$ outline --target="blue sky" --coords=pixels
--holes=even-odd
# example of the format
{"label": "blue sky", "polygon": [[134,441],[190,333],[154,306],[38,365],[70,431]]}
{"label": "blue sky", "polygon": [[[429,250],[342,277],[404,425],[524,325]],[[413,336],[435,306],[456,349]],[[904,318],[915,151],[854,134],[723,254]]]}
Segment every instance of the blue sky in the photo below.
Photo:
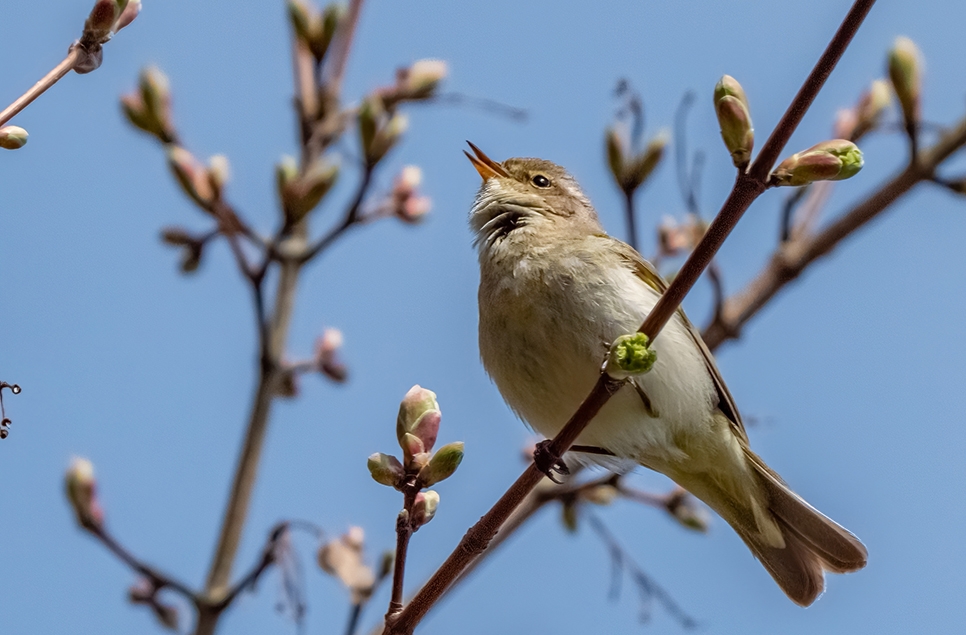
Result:
{"label": "blue sky", "polygon": [[[249,405],[255,370],[248,294],[221,243],[189,279],[177,273],[177,255],[157,241],[158,228],[172,223],[203,231],[207,224],[172,182],[158,147],[123,123],[117,103],[144,64],[158,64],[172,78],[176,119],[187,145],[201,157],[225,152],[233,163],[229,197],[263,231],[274,227],[277,211],[271,170],[281,155],[294,152],[288,31],[281,2],[148,2],[138,20],[106,47],[104,66],[90,76],[69,76],[13,121],[32,133],[24,150],[0,153],[0,379],[21,383],[24,392],[5,401],[14,428],[0,446],[0,623],[5,633],[162,632],[147,612],[124,601],[134,576],[75,526],[61,492],[61,476],[72,454],[94,461],[110,527],[133,552],[194,585],[203,583]],[[689,141],[708,155],[700,202],[707,215],[722,203],[734,176],[709,104],[713,84],[726,72],[743,82],[761,140],[774,125],[848,8],[846,2],[493,2],[368,2],[347,76],[346,93],[354,98],[391,79],[395,67],[431,56],[450,62],[448,89],[525,108],[531,116],[522,124],[468,107],[429,105],[410,109],[411,130],[376,179],[381,189],[404,164],[420,164],[435,209],[416,228],[387,220],[352,233],[308,269],[301,287],[288,350],[301,357],[325,325],[343,329],[351,382],[341,387],[307,377],[299,400],[277,404],[237,570],[256,559],[267,530],[280,518],[309,518],[333,534],[361,524],[374,551],[391,546],[398,495],[371,482],[363,464],[370,452],[393,450],[397,402],[414,382],[437,391],[444,415],[440,441],[465,440],[467,456],[457,475],[440,486],[439,516],[413,539],[408,589],[424,579],[521,470],[520,449],[529,437],[482,371],[476,345],[476,260],[465,218],[479,179],[460,153],[467,138],[494,157],[541,156],[565,165],[579,178],[612,234],[623,235],[620,201],[603,158],[603,131],[614,111],[613,87],[624,76],[644,95],[649,135],[668,125],[685,90],[698,91]],[[623,502],[596,511],[637,560],[710,633],[851,633],[962,632],[966,624],[962,446],[966,443],[962,318],[966,304],[966,200],[923,186],[806,272],[718,354],[720,366],[744,414],[762,422],[750,431],[752,445],[800,494],[861,537],[870,549],[869,567],[856,575],[830,577],[827,594],[808,610],[790,604],[729,528],[718,520],[708,535],[689,534],[655,511]],[[425,622],[420,632],[676,632],[682,629],[660,610],[642,627],[630,586],[617,603],[608,599],[609,565],[604,548],[588,527],[568,535],[550,510],[521,532]],[[877,5],[789,145],[789,153],[829,137],[833,115],[883,72],[886,49],[902,33],[919,42],[927,60],[924,117],[945,125],[963,116],[963,6],[948,1]],[[6,104],[58,62],[90,9],[84,1],[5,5],[1,100]],[[775,244],[782,193],[770,191],[753,206],[719,255],[728,291],[738,290],[763,265]],[[865,142],[866,169],[837,188],[826,213],[833,216],[888,177],[905,159],[903,138],[886,133]],[[312,565],[314,544],[299,537],[310,601],[305,633],[342,632],[348,595]],[[279,579],[273,572],[225,618],[224,633],[296,632],[275,610]],[[645,253],[653,253],[653,227],[662,215],[683,213],[670,161],[665,161],[638,201]],[[701,284],[685,305],[699,324],[707,315],[708,290]],[[335,220],[347,188],[335,191],[316,228]],[[635,481],[660,490],[669,485],[659,476],[642,472]],[[385,610],[385,591],[365,616],[367,625]]]}

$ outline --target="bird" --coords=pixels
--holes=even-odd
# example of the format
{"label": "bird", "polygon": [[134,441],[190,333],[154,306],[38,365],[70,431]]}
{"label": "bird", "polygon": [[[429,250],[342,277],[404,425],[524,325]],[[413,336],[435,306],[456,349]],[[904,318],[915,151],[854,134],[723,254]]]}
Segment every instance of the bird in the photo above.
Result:
{"label": "bird", "polygon": [[[576,181],[564,168],[544,159],[513,158],[497,163],[468,141],[473,153],[464,152],[483,179],[468,216],[480,265],[479,304],[479,346],[483,366],[511,409],[538,433],[551,438],[559,432],[597,382],[609,344],[622,335],[635,332],[668,286],[656,269],[633,248],[605,232],[593,206]],[[868,551],[857,537],[813,507],[790,489],[783,479],[752,451],[739,411],[702,337],[680,308],[649,346],[657,355],[651,372],[633,376],[608,401],[581,434],[576,443],[662,473],[709,506],[732,527],[788,597],[801,607],[811,605],[825,590],[825,572],[846,573],[865,567]]]}

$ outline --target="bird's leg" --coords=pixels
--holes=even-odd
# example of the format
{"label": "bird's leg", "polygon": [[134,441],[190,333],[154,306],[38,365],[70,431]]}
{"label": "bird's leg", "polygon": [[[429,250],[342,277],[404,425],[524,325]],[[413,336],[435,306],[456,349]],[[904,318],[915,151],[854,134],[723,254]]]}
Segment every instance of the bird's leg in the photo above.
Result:
{"label": "bird's leg", "polygon": [[535,466],[552,481],[558,484],[562,484],[563,480],[558,480],[557,475],[561,475],[566,476],[570,474],[570,470],[559,455],[557,455],[552,451],[551,446],[552,441],[548,439],[537,443],[533,452],[533,458]]}

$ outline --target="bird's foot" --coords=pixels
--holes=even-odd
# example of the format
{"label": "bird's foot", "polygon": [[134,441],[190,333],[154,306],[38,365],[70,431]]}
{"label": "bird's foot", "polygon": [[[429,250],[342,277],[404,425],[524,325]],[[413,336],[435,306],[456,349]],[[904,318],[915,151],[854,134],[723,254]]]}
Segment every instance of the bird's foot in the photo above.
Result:
{"label": "bird's foot", "polygon": [[570,470],[562,458],[551,449],[552,440],[545,440],[536,444],[533,453],[534,464],[542,473],[555,483],[562,484],[563,480],[558,480],[557,475],[566,476],[570,474]]}

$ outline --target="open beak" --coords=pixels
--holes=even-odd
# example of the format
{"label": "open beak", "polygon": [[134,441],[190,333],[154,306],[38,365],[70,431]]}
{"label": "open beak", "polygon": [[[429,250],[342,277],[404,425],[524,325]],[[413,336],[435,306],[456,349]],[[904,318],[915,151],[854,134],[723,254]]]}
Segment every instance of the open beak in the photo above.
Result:
{"label": "open beak", "polygon": [[472,142],[466,141],[476,156],[474,156],[464,150],[464,153],[476,169],[485,183],[489,178],[499,177],[509,177],[509,175],[501,165],[491,159],[476,146]]}

